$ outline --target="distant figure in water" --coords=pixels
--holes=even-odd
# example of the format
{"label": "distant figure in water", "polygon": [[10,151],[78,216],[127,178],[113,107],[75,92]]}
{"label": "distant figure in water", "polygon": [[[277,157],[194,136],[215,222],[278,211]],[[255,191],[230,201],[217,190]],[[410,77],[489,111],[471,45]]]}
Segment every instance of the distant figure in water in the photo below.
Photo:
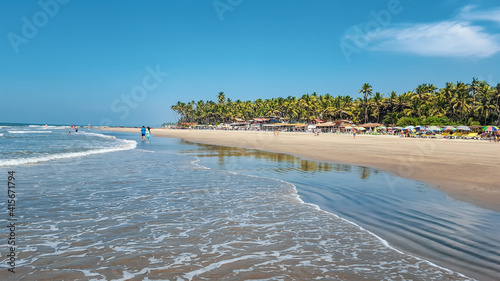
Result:
{"label": "distant figure in water", "polygon": [[91,125],[89,123],[88,127],[90,131],[91,128]]}
{"label": "distant figure in water", "polygon": [[75,132],[78,132],[78,128],[79,127],[75,126]]}
{"label": "distant figure in water", "polygon": [[71,132],[68,132],[69,135],[71,135]]}
{"label": "distant figure in water", "polygon": [[148,125],[146,132],[146,139],[148,139],[149,141],[150,135],[150,128]]}
{"label": "distant figure in water", "polygon": [[146,128],[143,126],[142,125],[141,132],[141,138],[142,136],[141,140],[143,141],[145,140]]}

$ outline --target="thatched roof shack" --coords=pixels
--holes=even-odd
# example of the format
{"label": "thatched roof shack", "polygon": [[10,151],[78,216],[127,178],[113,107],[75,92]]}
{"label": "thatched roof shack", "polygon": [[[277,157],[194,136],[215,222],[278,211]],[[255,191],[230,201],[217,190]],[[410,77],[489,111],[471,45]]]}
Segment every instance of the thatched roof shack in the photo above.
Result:
{"label": "thatched roof shack", "polygon": [[293,129],[303,129],[301,128],[308,126],[305,124],[290,124],[280,123],[276,123],[274,124],[266,124],[262,125],[262,129],[268,131],[274,130]]}
{"label": "thatched roof shack", "polygon": [[373,128],[371,129],[378,127],[383,126],[383,124],[377,123],[366,123],[358,126],[358,127],[369,128]]}
{"label": "thatched roof shack", "polygon": [[344,125],[348,125],[353,124],[353,121],[345,119],[341,119],[343,120],[338,120],[332,121],[339,127]]}
{"label": "thatched roof shack", "polygon": [[312,120],[312,124],[321,124],[327,122],[321,119],[317,118]]}
{"label": "thatched roof shack", "polygon": [[181,126],[190,127],[194,127],[198,125],[197,123],[191,122],[179,122],[178,125]]}
{"label": "thatched roof shack", "polygon": [[316,127],[321,129],[332,130],[333,132],[337,131],[346,126],[351,126],[352,123],[354,123],[350,120],[334,120],[336,121],[331,121],[319,124],[316,125]]}
{"label": "thatched roof shack", "polygon": [[323,127],[321,128],[328,127],[333,127],[337,125],[333,122],[323,122],[325,123],[317,124],[316,127]]}
{"label": "thatched roof shack", "polygon": [[252,123],[262,124],[266,124],[281,123],[283,119],[284,118],[278,117],[269,116],[267,117],[261,117],[253,118],[251,122]]}

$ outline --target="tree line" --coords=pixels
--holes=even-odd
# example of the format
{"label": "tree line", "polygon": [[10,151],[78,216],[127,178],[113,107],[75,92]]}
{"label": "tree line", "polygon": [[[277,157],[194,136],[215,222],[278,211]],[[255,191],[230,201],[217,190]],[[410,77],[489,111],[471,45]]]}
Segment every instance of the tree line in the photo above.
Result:
{"label": "tree line", "polygon": [[300,97],[289,96],[285,98],[257,99],[253,101],[231,100],[222,92],[218,93],[216,102],[211,100],[185,103],[180,101],[171,107],[179,116],[179,122],[194,122],[200,124],[214,124],[226,122],[234,122],[237,118],[247,120],[258,117],[267,116],[277,116],[283,118],[291,123],[308,123],[317,118],[327,121],[342,119],[348,119],[356,123],[366,123],[370,122],[383,123],[387,125],[473,125],[481,125],[500,124],[500,82],[495,86],[491,86],[486,82],[474,78],[470,84],[459,82],[455,83],[447,82],[444,88],[438,89],[434,84],[420,84],[413,90],[398,95],[395,91],[386,94],[374,92],[372,86],[368,83],[363,84],[356,98],[346,95],[333,96],[329,94],[319,95],[317,93],[305,94]]}

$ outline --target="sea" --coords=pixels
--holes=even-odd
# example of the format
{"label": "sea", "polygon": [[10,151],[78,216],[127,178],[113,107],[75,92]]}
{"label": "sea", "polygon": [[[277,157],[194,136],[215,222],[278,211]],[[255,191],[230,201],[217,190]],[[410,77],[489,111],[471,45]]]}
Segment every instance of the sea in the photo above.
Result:
{"label": "sea", "polygon": [[0,123],[0,175],[1,179],[0,216],[0,280],[500,280],[500,213],[455,200],[423,183],[401,178],[369,167],[304,160],[291,155],[244,149],[191,143],[180,139],[154,137],[142,142],[139,128],[136,134],[104,131],[82,126],[78,131],[67,125],[21,124]]}

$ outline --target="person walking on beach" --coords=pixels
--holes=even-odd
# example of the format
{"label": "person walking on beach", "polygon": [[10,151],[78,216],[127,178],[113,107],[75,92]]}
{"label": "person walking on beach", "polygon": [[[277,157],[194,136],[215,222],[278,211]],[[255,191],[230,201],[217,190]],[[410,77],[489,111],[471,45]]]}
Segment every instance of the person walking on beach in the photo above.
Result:
{"label": "person walking on beach", "polygon": [[146,130],[146,139],[149,140],[150,136],[150,127],[148,126]]}
{"label": "person walking on beach", "polygon": [[353,137],[355,140],[356,134],[356,130],[353,130]]}
{"label": "person walking on beach", "polygon": [[146,129],[143,125],[141,129],[141,140],[144,141],[145,139]]}

